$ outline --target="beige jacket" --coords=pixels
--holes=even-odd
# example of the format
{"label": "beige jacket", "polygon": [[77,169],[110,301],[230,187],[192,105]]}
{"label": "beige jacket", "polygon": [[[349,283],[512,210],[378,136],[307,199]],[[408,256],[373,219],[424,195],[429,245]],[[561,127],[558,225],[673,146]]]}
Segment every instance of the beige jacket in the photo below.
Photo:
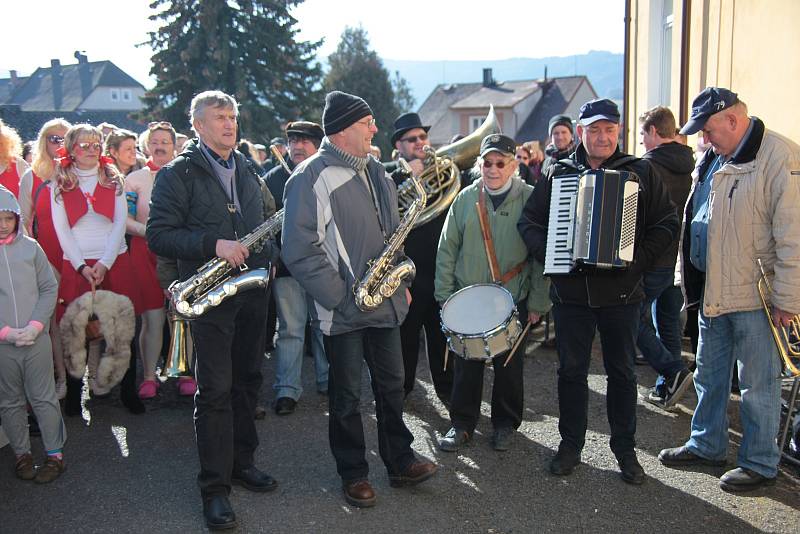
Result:
{"label": "beige jacket", "polygon": [[[757,138],[745,143],[742,152],[752,149],[752,156],[738,155],[714,173],[710,204],[705,281],[703,292],[703,312],[708,318],[739,311],[748,311],[762,308],[757,286],[760,275],[757,259],[761,259],[767,273],[774,273],[772,305],[791,313],[800,313],[800,146],[777,133],[763,129],[763,124],[753,133],[764,133],[759,146]],[[688,262],[687,215],[691,214],[694,191],[699,178],[700,164],[693,174],[693,183],[684,216],[680,250],[684,251],[678,266],[689,305],[693,302],[686,271],[695,269]]]}

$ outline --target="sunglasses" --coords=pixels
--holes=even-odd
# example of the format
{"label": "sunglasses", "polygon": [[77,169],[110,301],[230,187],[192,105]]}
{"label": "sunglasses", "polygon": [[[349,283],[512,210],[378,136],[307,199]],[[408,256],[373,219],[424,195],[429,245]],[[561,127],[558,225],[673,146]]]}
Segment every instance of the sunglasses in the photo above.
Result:
{"label": "sunglasses", "polygon": [[64,138],[63,136],[52,134],[54,135],[48,135],[46,138],[48,142],[52,144],[56,144],[60,145],[64,142]]}
{"label": "sunglasses", "polygon": [[91,150],[95,150],[99,151],[102,147],[101,143],[97,142],[83,142],[73,145],[85,151]]}
{"label": "sunglasses", "polygon": [[166,121],[156,121],[148,123],[148,128],[149,130],[153,130],[163,128],[172,129],[173,127],[171,123]]}
{"label": "sunglasses", "polygon": [[489,169],[495,166],[499,169],[503,169],[507,164],[506,162],[501,160],[494,163],[484,159],[483,163],[483,167],[487,169]]}
{"label": "sunglasses", "polygon": [[399,139],[402,141],[413,144],[417,142],[418,140],[423,142],[427,140],[428,136],[425,132],[424,134],[420,134],[416,136],[410,136],[403,138]]}

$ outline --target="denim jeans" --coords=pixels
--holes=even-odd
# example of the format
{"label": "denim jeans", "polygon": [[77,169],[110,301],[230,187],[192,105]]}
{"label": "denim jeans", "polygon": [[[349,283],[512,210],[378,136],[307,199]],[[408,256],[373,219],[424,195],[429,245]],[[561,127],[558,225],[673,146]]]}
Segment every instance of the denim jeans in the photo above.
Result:
{"label": "denim jeans", "polygon": [[261,369],[265,345],[265,325],[267,310],[267,292],[263,289],[253,289],[229,299],[191,322],[191,332],[194,344],[196,368],[195,372],[198,388],[194,398],[194,423],[201,470],[198,479],[202,497],[230,494],[232,472],[234,468],[246,468],[253,465],[255,451],[259,442],[254,419],[254,413],[262,378]]}
{"label": "denim jeans", "polygon": [[638,335],[636,344],[647,361],[659,374],[656,384],[657,389],[663,387],[666,377],[672,377],[686,367],[681,357],[681,337],[680,312],[683,302],[682,294],[679,288],[673,285],[674,273],[673,269],[658,269],[645,273],[643,278],[645,299],[642,303]]}
{"label": "denim jeans", "polygon": [[781,366],[766,316],[762,310],[729,313],[711,319],[703,314],[701,302],[699,318],[699,340],[694,380],[698,401],[692,420],[690,438],[686,445],[694,453],[709,459],[720,460],[725,458],[729,439],[727,408],[734,365],[738,361],[741,400],[740,415],[743,432],[742,442],[738,453],[737,464],[770,478],[775,477],[780,456],[776,440],[779,424],[781,382],[778,378]]}
{"label": "denim jeans", "polygon": [[[293,277],[279,277],[273,281],[273,290],[279,321],[278,338],[276,344],[276,379],[273,387],[276,392],[276,398],[287,397],[297,401],[302,393],[301,374],[308,315],[306,293]],[[310,342],[315,365],[317,390],[323,391],[327,389],[328,375],[328,364],[324,351],[321,332],[317,329],[312,329],[314,333]]]}
{"label": "denim jeans", "polygon": [[635,346],[640,310],[640,303],[624,305],[593,308],[583,305],[555,304],[552,309],[556,332],[556,342],[559,359],[558,381],[559,429],[563,444],[579,453],[584,445],[588,419],[588,376],[592,345],[596,328],[600,335],[604,365],[607,376],[607,415],[611,430],[610,448],[618,457],[635,449],[637,388],[634,367]]}
{"label": "denim jeans", "polygon": [[416,459],[411,448],[413,437],[403,421],[404,375],[399,331],[398,327],[386,328],[367,328],[333,336],[323,336],[326,354],[330,363],[329,376],[329,439],[331,450],[337,465],[337,470],[344,482],[365,479],[368,474],[368,463],[365,457],[365,443],[360,408],[363,361],[367,363],[375,404],[380,455],[390,475],[400,474]]}

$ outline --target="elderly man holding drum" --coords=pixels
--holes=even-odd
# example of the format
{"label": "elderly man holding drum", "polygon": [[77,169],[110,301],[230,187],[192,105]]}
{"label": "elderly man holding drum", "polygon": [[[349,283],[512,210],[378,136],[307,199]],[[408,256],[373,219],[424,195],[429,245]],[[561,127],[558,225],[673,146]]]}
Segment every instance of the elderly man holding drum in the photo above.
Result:
{"label": "elderly man holding drum", "polygon": [[542,265],[528,259],[528,251],[516,228],[516,223],[533,189],[518,177],[514,140],[502,134],[492,134],[482,139],[479,162],[481,178],[460,192],[450,207],[438,246],[435,283],[435,298],[442,306],[442,322],[454,360],[454,380],[450,410],[452,427],[438,445],[442,451],[454,452],[471,440],[479,418],[485,363],[492,360],[495,373],[492,401],[492,446],[496,451],[508,450],[514,431],[521,425],[523,405],[523,355],[515,354],[526,332],[520,323],[535,322],[549,309],[548,284],[542,273]]}

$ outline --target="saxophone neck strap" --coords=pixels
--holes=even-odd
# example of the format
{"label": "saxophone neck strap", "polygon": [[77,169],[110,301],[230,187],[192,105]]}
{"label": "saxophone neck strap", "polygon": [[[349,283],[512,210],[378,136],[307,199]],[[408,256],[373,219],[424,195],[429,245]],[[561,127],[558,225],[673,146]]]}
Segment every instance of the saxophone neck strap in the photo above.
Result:
{"label": "saxophone neck strap", "polygon": [[506,284],[521,272],[528,262],[524,260],[516,265],[506,273],[502,274],[497,259],[491,231],[489,227],[488,212],[486,207],[485,192],[484,187],[481,185],[479,189],[479,199],[476,208],[488,261],[492,279],[495,283]]}

